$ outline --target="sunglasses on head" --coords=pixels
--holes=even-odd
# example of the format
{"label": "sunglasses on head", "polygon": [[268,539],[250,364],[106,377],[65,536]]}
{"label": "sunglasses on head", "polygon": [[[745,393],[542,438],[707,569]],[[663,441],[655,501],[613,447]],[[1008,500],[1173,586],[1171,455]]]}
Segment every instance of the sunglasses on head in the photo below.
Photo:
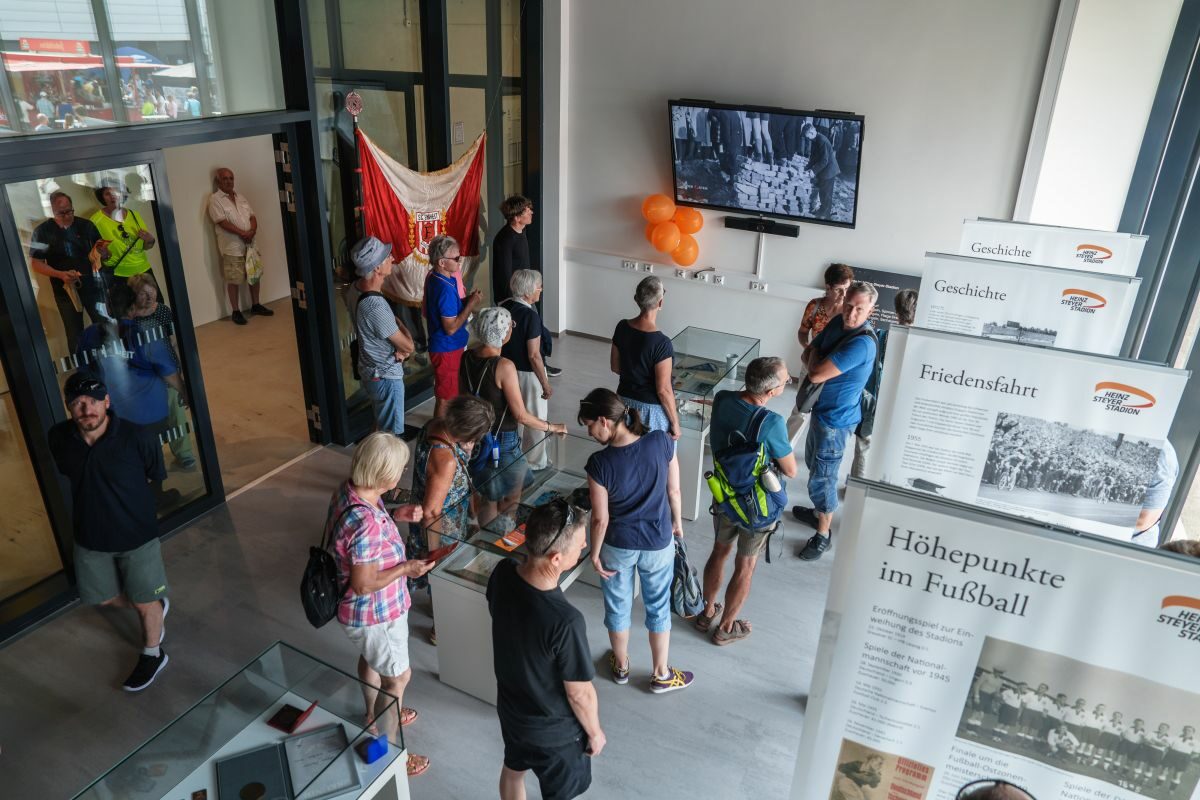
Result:
{"label": "sunglasses on head", "polygon": [[572,505],[562,498],[556,498],[553,503],[564,509],[565,513],[565,518],[563,524],[543,549],[540,553],[533,554],[543,556],[551,552],[558,541],[566,530],[573,527],[578,518],[582,515],[582,510],[578,510]]}

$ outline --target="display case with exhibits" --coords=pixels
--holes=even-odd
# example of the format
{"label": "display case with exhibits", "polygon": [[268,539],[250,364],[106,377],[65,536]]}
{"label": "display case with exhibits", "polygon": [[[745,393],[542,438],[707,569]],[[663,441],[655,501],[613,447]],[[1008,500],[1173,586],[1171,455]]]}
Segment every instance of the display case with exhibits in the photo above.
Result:
{"label": "display case with exhibits", "polygon": [[79,793],[75,800],[157,800],[246,798],[293,798],[297,800],[351,800],[379,798],[408,798],[405,749],[398,718],[399,702],[388,694],[376,691],[370,731],[366,726],[365,685],[352,675],[278,641]]}
{"label": "display case with exhibits", "polygon": [[[439,535],[441,548],[459,541],[473,546],[460,548],[446,557],[435,569],[435,574],[482,592],[494,566],[505,557],[523,558],[525,554],[525,523],[533,509],[559,499],[570,500],[573,494],[587,487],[587,477],[584,470],[588,456],[601,448],[593,439],[572,435],[549,437],[544,443],[548,466],[539,470],[531,470],[523,457],[489,478],[499,486],[512,487],[500,501],[490,501],[487,484],[476,490],[475,507],[480,519],[474,521],[469,514],[470,498],[462,500],[463,508],[450,509],[429,526],[429,530]],[[580,561],[589,557],[589,549],[585,546]]]}
{"label": "display case with exhibits", "polygon": [[712,399],[719,390],[739,390],[744,382],[745,370],[750,361],[758,357],[761,340],[697,327],[689,326],[672,338],[674,361],[672,378],[682,435],[688,430],[702,432],[708,429]]}

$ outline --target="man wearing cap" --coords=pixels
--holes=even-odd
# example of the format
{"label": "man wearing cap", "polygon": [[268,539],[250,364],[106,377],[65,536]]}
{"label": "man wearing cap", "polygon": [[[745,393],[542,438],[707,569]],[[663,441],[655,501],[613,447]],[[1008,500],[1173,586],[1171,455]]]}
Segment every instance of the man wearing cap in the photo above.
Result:
{"label": "man wearing cap", "polygon": [[126,691],[135,692],[148,687],[169,660],[161,645],[165,632],[163,621],[169,607],[167,584],[158,537],[154,484],[166,478],[161,446],[142,428],[112,413],[106,385],[91,375],[77,372],[67,380],[63,394],[72,419],[58,423],[48,431],[48,443],[59,471],[69,480],[73,504],[74,562],[80,596],[84,603],[136,610],[141,624],[143,649],[135,667],[122,686]]}
{"label": "man wearing cap", "polygon": [[378,430],[400,435],[404,429],[404,371],[402,362],[414,352],[415,346],[410,333],[397,319],[381,288],[394,269],[392,246],[371,235],[357,242],[352,250],[351,257],[358,277],[354,288],[360,293],[352,308],[358,345],[358,367],[361,383],[371,401]]}

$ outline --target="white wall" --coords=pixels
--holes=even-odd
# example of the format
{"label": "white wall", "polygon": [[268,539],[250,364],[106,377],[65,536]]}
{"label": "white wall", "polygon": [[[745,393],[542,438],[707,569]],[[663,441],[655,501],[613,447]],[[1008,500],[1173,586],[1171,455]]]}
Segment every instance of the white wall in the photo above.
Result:
{"label": "white wall", "polygon": [[[264,258],[265,270],[262,280],[261,299],[266,302],[288,296],[290,291],[272,140],[268,135],[164,149],[164,153],[194,325],[198,326],[228,316],[229,311],[213,228],[207,217],[207,201],[213,190],[212,176],[217,167],[228,167],[235,173],[237,191],[245,195],[256,215],[258,223],[257,245]],[[248,307],[248,292],[243,288],[242,310]]]}
{"label": "white wall", "polygon": [[[925,250],[954,248],[965,215],[1011,215],[1057,4],[1051,0],[915,0],[899,4],[865,0],[806,0],[802,2],[694,0],[685,3],[612,0],[548,3],[546,37],[553,37],[565,4],[569,9],[562,59],[546,64],[565,71],[565,121],[547,115],[547,164],[565,154],[560,171],[547,170],[548,180],[558,180],[566,213],[559,237],[564,247],[662,262],[645,241],[639,203],[647,193],[672,191],[666,99],[688,97],[807,109],[840,109],[866,115],[857,229],[851,230],[804,224],[799,239],[769,238],[765,264],[768,283],[818,288],[823,270],[832,261],[919,273]],[[622,281],[574,279],[594,267],[563,258],[564,297],[560,327],[608,336],[617,317],[632,313],[631,293]],[[764,313],[784,333],[773,339],[791,340],[801,309],[797,302],[773,301],[711,287],[705,306],[688,314],[707,319],[709,327],[764,336]],[[754,264],[756,236],[720,227],[723,214],[706,212],[698,265],[749,273]],[[603,306],[604,326],[580,312]],[[557,79],[548,73],[547,95]]]}
{"label": "white wall", "polygon": [[1064,0],[1076,5],[1074,17],[1066,19],[1055,37],[1070,37],[1061,70],[1053,93],[1045,96],[1037,114],[1046,121],[1045,143],[1034,142],[1030,159],[1041,158],[1026,175],[1016,217],[1040,223],[1116,231],[1152,104],[1183,0],[1162,0],[1132,4],[1122,0]]}

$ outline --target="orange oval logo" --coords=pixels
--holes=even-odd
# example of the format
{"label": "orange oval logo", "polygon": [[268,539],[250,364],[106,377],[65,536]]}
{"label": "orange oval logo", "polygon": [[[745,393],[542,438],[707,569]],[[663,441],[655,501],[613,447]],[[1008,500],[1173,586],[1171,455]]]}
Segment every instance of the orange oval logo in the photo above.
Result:
{"label": "orange oval logo", "polygon": [[1124,393],[1145,399],[1147,402],[1139,404],[1125,402],[1121,404],[1128,408],[1150,408],[1156,404],[1156,400],[1154,396],[1145,391],[1132,386],[1115,382],[1100,382],[1095,385],[1094,391],[1098,394],[1104,391],[1112,391]]}
{"label": "orange oval logo", "polygon": [[1200,610],[1200,598],[1178,595],[1163,597],[1161,608],[1165,609],[1169,607],[1178,606]]}
{"label": "orange oval logo", "polygon": [[1110,259],[1113,254],[1111,250],[1097,244],[1079,244],[1076,249],[1077,255],[1084,257],[1090,258],[1090,260],[1100,261]]}
{"label": "orange oval logo", "polygon": [[1105,307],[1107,303],[1106,298],[1096,293],[1086,290],[1074,288],[1063,290],[1062,297],[1065,298],[1073,296],[1077,296],[1095,301],[1093,304],[1081,303],[1082,307],[1087,308],[1096,309]]}

